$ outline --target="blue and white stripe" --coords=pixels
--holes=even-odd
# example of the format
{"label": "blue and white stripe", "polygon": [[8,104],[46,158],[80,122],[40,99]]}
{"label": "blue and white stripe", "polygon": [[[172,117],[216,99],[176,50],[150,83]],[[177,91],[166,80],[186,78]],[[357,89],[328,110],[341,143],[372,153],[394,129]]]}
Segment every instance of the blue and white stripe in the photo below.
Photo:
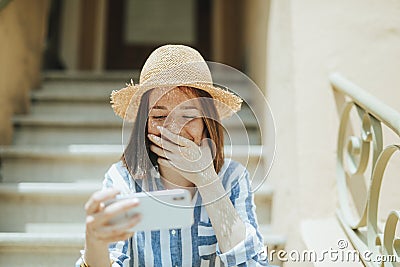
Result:
{"label": "blue and white stripe", "polygon": [[[226,158],[225,162],[219,174],[225,189],[229,194],[231,200],[240,217],[246,225],[246,239],[227,252],[221,253],[219,249],[215,233],[205,208],[202,204],[201,196],[197,193],[194,197],[196,205],[194,209],[194,223],[191,227],[167,230],[138,232],[131,239],[114,243],[109,246],[110,257],[114,262],[113,266],[129,267],[134,266],[200,266],[214,267],[219,266],[269,266],[263,244],[262,236],[259,232],[255,212],[254,199],[249,187],[248,172],[241,164]],[[146,190],[163,190],[159,175],[154,175],[150,181],[133,180],[121,162],[114,163],[105,175],[104,187],[117,187],[124,193],[138,192],[142,186]],[[77,265],[81,264],[79,259]]]}

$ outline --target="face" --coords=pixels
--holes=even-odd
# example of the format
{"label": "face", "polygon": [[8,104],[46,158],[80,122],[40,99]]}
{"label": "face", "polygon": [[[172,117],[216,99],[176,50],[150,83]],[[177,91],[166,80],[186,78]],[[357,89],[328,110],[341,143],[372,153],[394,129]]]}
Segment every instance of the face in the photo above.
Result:
{"label": "face", "polygon": [[160,132],[157,128],[157,126],[161,126],[176,134],[177,134],[199,144],[204,137],[205,128],[202,116],[200,105],[192,93],[177,87],[173,89],[167,88],[159,88],[153,89],[149,96],[149,104],[148,133],[160,136]]}

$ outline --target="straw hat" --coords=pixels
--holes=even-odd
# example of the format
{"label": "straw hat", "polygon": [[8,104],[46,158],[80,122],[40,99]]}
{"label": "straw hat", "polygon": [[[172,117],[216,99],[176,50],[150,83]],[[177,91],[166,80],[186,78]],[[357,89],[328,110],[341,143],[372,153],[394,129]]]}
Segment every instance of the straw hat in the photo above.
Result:
{"label": "straw hat", "polygon": [[164,45],[153,51],[146,61],[141,71],[139,84],[127,84],[127,87],[118,90],[114,90],[111,95],[111,102],[114,113],[130,122],[135,120],[142,95],[149,90],[158,87],[164,87],[169,86],[173,87],[180,86],[188,86],[203,90],[209,93],[213,98],[218,112],[221,119],[229,117],[234,113],[240,110],[242,99],[225,89],[214,86],[210,71],[205,61],[198,51],[190,47],[182,45]]}

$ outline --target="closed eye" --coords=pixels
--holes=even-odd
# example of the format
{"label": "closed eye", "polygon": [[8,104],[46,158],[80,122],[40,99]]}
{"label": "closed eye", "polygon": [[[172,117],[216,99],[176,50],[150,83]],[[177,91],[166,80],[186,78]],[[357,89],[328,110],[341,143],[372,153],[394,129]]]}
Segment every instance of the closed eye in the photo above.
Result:
{"label": "closed eye", "polygon": [[153,119],[164,119],[168,116],[152,116]]}

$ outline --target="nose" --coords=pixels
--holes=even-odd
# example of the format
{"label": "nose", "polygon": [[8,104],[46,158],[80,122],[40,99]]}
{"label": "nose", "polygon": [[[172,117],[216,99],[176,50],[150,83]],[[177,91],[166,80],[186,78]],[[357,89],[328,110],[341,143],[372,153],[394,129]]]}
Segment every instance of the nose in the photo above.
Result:
{"label": "nose", "polygon": [[170,117],[169,116],[165,122],[164,127],[168,129],[170,131],[175,134],[179,134],[184,126],[184,122],[177,119],[171,116]]}

